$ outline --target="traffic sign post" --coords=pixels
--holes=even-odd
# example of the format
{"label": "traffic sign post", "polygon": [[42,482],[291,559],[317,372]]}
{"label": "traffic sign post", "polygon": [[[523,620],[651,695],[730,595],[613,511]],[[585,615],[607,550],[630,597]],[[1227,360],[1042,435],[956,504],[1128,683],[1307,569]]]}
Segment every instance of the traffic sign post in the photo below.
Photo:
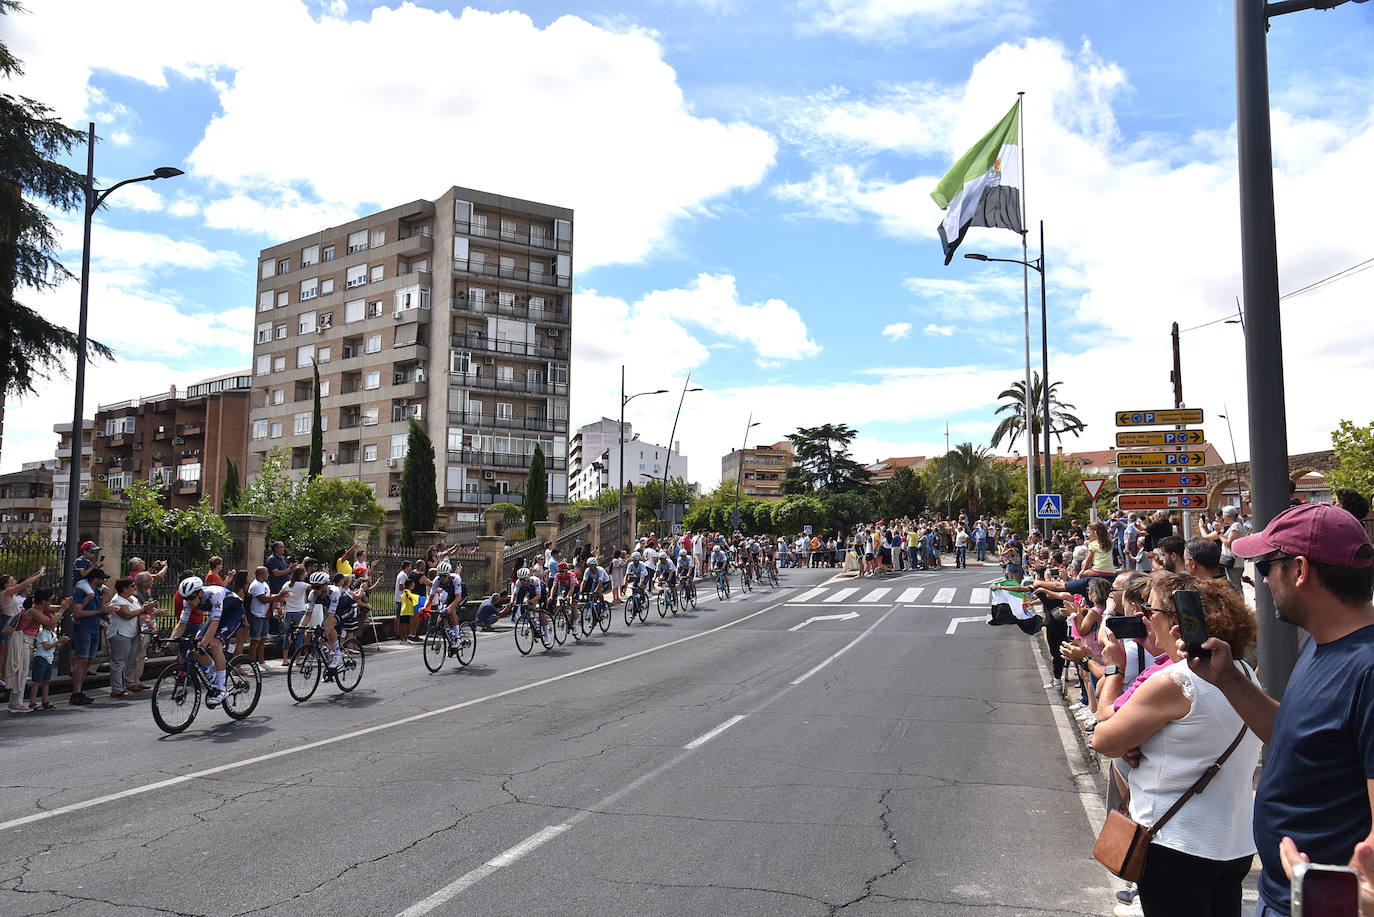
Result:
{"label": "traffic sign post", "polygon": [[1116,447],[1121,448],[1156,446],[1174,446],[1201,445],[1205,442],[1204,431],[1191,429],[1159,431],[1132,431],[1116,433]]}
{"label": "traffic sign post", "polygon": [[1133,494],[1121,494],[1117,499],[1119,508],[1123,510],[1152,510],[1169,509],[1200,510],[1206,507],[1207,499],[1205,494]]}
{"label": "traffic sign post", "polygon": [[1116,426],[1144,426],[1190,424],[1201,424],[1204,420],[1204,413],[1202,409],[1164,409],[1151,411],[1141,410],[1116,412]]}
{"label": "traffic sign post", "polygon": [[1121,468],[1135,468],[1201,466],[1205,463],[1206,457],[1204,452],[1196,451],[1163,452],[1158,451],[1133,453],[1117,453],[1117,465]]}
{"label": "traffic sign post", "polygon": [[1037,494],[1035,498],[1036,519],[1062,519],[1062,499],[1060,494]]}
{"label": "traffic sign post", "polygon": [[1083,479],[1082,483],[1090,498],[1090,522],[1098,522],[1098,514],[1096,504],[1096,499],[1107,479]]}
{"label": "traffic sign post", "polygon": [[1117,476],[1117,486],[1120,491],[1139,490],[1164,490],[1208,486],[1208,477],[1205,472],[1192,471],[1180,473],[1122,473]]}

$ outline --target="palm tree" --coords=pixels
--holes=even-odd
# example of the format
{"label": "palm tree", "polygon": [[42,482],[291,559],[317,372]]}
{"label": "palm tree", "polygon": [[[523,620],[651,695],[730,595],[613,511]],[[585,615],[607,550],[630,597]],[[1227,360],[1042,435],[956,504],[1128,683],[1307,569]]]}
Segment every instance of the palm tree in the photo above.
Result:
{"label": "palm tree", "polygon": [[935,502],[960,503],[972,517],[979,509],[1008,492],[1010,485],[1004,465],[986,447],[977,447],[967,442],[957,446],[940,459],[936,487],[945,490]]}
{"label": "palm tree", "polygon": [[[1049,384],[1050,429],[1047,434],[1044,429],[1044,387],[1039,373],[1034,373],[1032,379],[1030,403],[1031,413],[1031,433],[1039,455],[1048,449],[1048,435],[1052,435],[1062,443],[1062,434],[1069,433],[1076,437],[1086,428],[1086,424],[1070,411],[1077,409],[1074,405],[1060,401],[1055,394],[1060,382]],[[1001,419],[992,436],[991,444],[995,449],[1005,437],[1009,443],[1016,443],[1025,433],[1026,394],[1024,382],[1018,380],[997,396],[1003,402],[995,413],[1012,412]],[[1027,458],[1036,469],[1037,493],[1039,489],[1039,468],[1034,455]]]}

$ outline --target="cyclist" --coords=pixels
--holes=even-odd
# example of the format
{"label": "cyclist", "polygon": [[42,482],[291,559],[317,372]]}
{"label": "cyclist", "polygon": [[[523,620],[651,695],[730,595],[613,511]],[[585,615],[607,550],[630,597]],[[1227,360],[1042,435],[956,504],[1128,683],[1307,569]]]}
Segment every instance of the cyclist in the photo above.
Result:
{"label": "cyclist", "polygon": [[645,563],[641,552],[636,551],[631,554],[630,564],[626,567],[626,581],[630,584],[632,591],[640,596],[641,601],[647,601],[647,589],[652,580],[653,572],[649,565]]}
{"label": "cyclist", "polygon": [[[522,567],[517,571],[516,585],[512,602],[513,607],[530,606],[538,611],[538,621],[535,626],[536,635],[542,636],[542,628],[549,626],[544,606],[544,589],[543,582],[533,574],[530,568]],[[517,613],[513,611],[511,618],[515,618]]]}
{"label": "cyclist", "polygon": [[680,582],[684,583],[685,588],[690,588],[695,578],[696,564],[695,559],[690,551],[684,550],[679,553],[677,561],[677,574]]}
{"label": "cyclist", "polygon": [[323,628],[330,668],[337,668],[342,660],[339,632],[344,629],[350,629],[357,625],[357,608],[350,594],[344,588],[332,584],[330,574],[320,569],[311,575],[310,582],[312,587],[310,601],[313,609],[317,609],[320,613],[311,617],[312,627],[317,620]]}
{"label": "cyclist", "polygon": [[460,575],[454,573],[453,565],[447,560],[442,560],[435,567],[436,579],[430,590],[430,602],[431,614],[442,614],[450,644],[457,642],[459,635],[459,613],[466,600],[466,590],[462,583]]}
{"label": "cyclist", "polygon": [[[600,596],[604,606],[606,593],[611,589],[611,579],[609,573],[600,565],[597,557],[593,555],[587,559],[581,590],[584,602],[590,604],[591,598]],[[609,613],[603,608],[599,614]]]}
{"label": "cyclist", "polygon": [[712,549],[710,557],[711,569],[716,575],[719,584],[724,587],[727,582],[729,562],[729,556],[724,547],[722,541],[718,540]]}
{"label": "cyclist", "polygon": [[666,591],[666,601],[669,608],[674,604],[676,597],[676,587],[678,579],[676,567],[666,552],[659,552],[655,573],[659,586]]}
{"label": "cyclist", "polygon": [[547,606],[551,609],[555,608],[560,596],[567,597],[569,601],[571,614],[570,629],[573,633],[575,638],[580,641],[576,627],[581,614],[576,601],[579,582],[572,570],[571,562],[564,560],[558,562],[556,574],[551,578]]}
{"label": "cyclist", "polygon": [[170,635],[171,640],[180,637],[186,630],[194,613],[198,611],[204,619],[198,637],[197,652],[211,659],[215,669],[211,688],[207,695],[207,706],[214,707],[220,703],[224,694],[226,665],[223,646],[244,622],[244,611],[242,600],[223,586],[206,586],[198,576],[185,578],[178,586],[178,593],[184,602],[177,622]]}

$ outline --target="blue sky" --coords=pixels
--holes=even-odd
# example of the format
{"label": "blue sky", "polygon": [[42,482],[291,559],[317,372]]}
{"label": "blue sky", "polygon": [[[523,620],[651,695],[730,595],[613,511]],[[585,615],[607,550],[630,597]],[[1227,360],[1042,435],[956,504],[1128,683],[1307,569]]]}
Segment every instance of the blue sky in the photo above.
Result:
{"label": "blue sky", "polygon": [[[573,415],[579,423],[614,412],[621,361],[635,390],[679,386],[687,371],[706,391],[690,395],[678,433],[695,478],[711,485],[751,411],[761,422],[754,439],[772,442],[801,424],[844,421],[860,429],[856,458],[942,451],[946,422],[954,441],[988,442],[998,392],[1024,373],[1020,276],[992,265],[941,262],[933,183],[1025,90],[1028,217],[1046,220],[1052,374],[1089,424],[1081,448],[1109,445],[1112,410],[1170,404],[1168,324],[1197,325],[1228,312],[1240,291],[1231,2],[1096,3],[1004,0],[825,0],[777,5],[738,0],[654,0],[633,4],[415,4],[254,0],[233,5],[129,0],[115,24],[96,0],[47,0],[0,23],[28,72],[18,89],[50,104],[71,124],[98,123],[97,175],[109,181],[172,163],[188,176],[121,190],[101,217],[94,243],[93,332],[119,349],[120,362],[93,370],[87,404],[147,394],[249,364],[256,251],[322,226],[460,184],[576,208]],[[1374,207],[1366,175],[1374,155],[1374,3],[1279,18],[1270,33],[1282,290],[1291,290],[1374,256],[1364,218]],[[1371,360],[1348,342],[1374,340],[1374,270],[1284,303],[1291,451],[1325,448],[1340,417],[1366,422]],[[1241,455],[1246,454],[1242,339],[1236,326],[1218,324],[1184,335],[1185,393],[1188,404],[1231,413]],[[2,470],[52,454],[52,418],[70,414],[71,382],[60,379],[8,412]],[[645,438],[666,441],[676,399],[636,401],[630,418]],[[1019,256],[1016,235],[974,230],[964,250]],[[76,284],[35,302],[63,321],[75,319]],[[59,214],[69,264],[79,264],[79,220]],[[1207,432],[1229,457],[1224,428],[1211,420]]]}

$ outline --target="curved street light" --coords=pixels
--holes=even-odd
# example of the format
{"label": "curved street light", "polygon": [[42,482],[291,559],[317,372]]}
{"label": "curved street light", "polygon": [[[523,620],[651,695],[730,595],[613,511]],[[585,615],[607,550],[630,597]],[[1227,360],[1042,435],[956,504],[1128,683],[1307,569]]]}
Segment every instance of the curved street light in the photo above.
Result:
{"label": "curved street light", "polygon": [[[668,441],[663,471],[660,520],[666,516],[668,475],[677,425],[679,420],[686,393],[705,391],[702,387],[689,387],[691,375],[690,371],[686,378]],[[670,531],[666,526],[662,535],[666,537]]]}
{"label": "curved street light", "polygon": [[625,392],[625,367],[622,363],[619,432],[619,476],[621,480],[617,482],[618,496],[617,541],[621,548],[626,547],[623,535],[624,521],[624,512],[623,508],[625,483],[624,448],[624,420],[625,406],[635,398],[647,395],[654,395],[668,393],[666,389],[642,392],[627,396]]}
{"label": "curved street light", "polygon": [[761,422],[753,422],[751,412],[746,428],[739,456],[739,461],[737,471],[737,489],[734,507],[731,515],[732,531],[739,528],[740,519],[738,510],[742,483],[742,471],[744,459],[744,452],[747,447],[747,438],[751,428],[759,426]]}

